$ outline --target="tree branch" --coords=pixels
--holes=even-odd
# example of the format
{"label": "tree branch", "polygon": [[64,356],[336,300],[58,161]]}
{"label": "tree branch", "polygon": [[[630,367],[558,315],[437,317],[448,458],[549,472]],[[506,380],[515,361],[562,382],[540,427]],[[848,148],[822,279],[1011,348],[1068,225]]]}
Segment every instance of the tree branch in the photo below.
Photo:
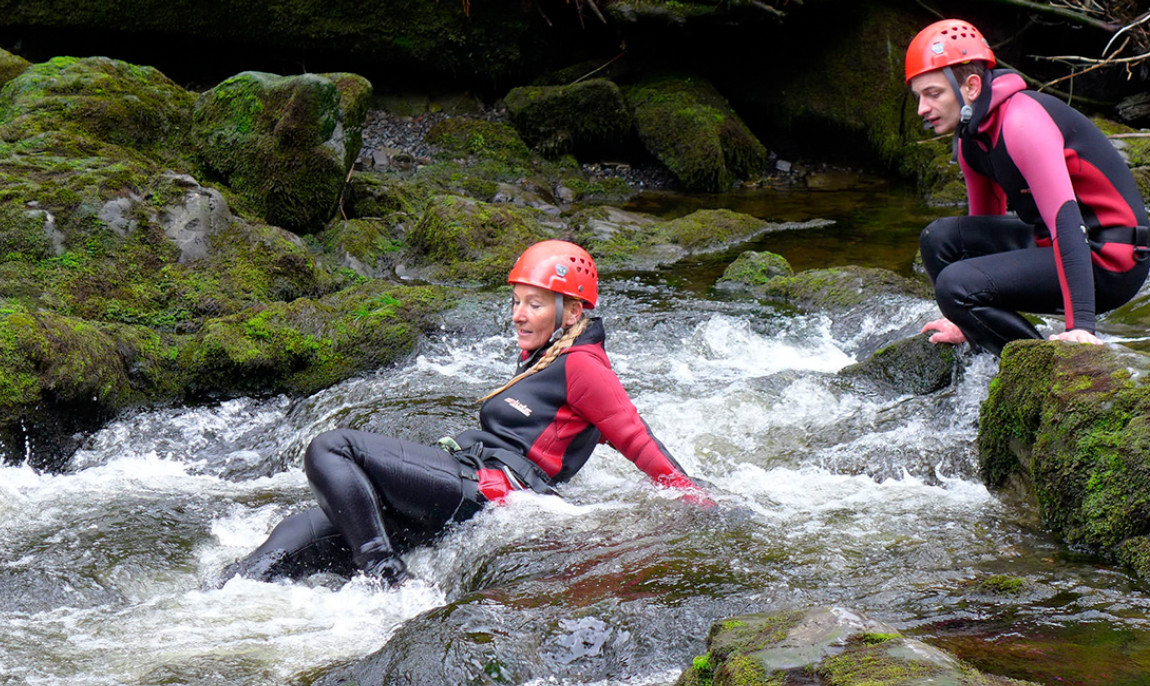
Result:
{"label": "tree branch", "polygon": [[1078,23],[1112,33],[1122,28],[1122,24],[1100,20],[1064,7],[1060,7],[1028,0],[988,0],[992,2],[1021,8],[1038,13],[1056,16]]}

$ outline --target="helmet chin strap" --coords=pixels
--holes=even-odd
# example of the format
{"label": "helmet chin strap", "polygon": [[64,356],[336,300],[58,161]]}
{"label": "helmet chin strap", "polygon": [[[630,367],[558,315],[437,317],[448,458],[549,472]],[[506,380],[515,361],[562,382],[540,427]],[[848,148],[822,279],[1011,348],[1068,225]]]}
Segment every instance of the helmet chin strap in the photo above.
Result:
{"label": "helmet chin strap", "polygon": [[950,84],[958,100],[962,105],[960,112],[960,124],[966,124],[971,120],[973,112],[971,105],[966,102],[957,79],[953,71],[950,66],[946,66],[942,70]]}
{"label": "helmet chin strap", "polygon": [[562,335],[563,328],[564,308],[564,297],[560,292],[554,292],[555,302],[555,328],[550,338],[553,340]]}

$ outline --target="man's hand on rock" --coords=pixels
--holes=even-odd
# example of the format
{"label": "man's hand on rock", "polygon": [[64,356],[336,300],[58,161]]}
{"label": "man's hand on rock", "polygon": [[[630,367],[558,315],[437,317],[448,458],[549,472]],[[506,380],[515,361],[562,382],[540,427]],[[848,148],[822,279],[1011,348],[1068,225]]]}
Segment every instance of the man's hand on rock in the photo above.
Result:
{"label": "man's hand on rock", "polygon": [[920,332],[921,333],[932,331],[936,332],[928,339],[932,343],[946,343],[959,345],[967,341],[965,336],[959,328],[949,320],[945,318],[940,318],[924,325]]}

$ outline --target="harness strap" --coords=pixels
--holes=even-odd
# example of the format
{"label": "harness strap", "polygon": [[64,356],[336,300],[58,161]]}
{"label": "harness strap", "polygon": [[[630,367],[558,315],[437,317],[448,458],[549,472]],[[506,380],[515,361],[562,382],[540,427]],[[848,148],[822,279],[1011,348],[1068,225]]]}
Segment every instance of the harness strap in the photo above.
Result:
{"label": "harness strap", "polygon": [[499,468],[507,472],[513,488],[521,489],[525,486],[538,493],[545,494],[557,494],[553,481],[541,468],[525,456],[515,451],[487,447],[481,442],[477,442],[468,448],[453,453],[461,465],[461,475],[465,470],[473,476],[464,478],[477,479],[476,472],[480,469],[487,468],[487,462],[496,462]]}

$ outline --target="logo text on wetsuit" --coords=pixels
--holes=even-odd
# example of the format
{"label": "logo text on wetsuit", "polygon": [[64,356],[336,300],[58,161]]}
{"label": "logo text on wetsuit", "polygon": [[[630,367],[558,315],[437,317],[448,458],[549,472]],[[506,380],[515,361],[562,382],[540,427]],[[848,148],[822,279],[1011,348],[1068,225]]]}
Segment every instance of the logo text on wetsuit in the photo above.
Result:
{"label": "logo text on wetsuit", "polygon": [[526,416],[530,416],[532,413],[532,409],[517,399],[509,397],[505,399],[506,402],[519,412]]}

